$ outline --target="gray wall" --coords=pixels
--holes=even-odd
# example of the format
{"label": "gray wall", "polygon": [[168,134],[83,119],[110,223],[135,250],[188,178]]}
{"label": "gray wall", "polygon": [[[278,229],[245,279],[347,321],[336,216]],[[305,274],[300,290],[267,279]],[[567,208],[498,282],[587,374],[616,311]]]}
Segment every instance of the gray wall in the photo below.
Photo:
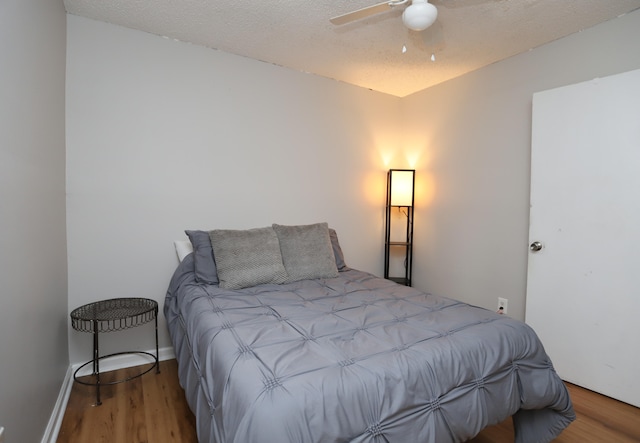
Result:
{"label": "gray wall", "polygon": [[640,68],[640,10],[631,13],[407,97],[403,101],[405,145],[423,147],[419,173],[432,187],[428,198],[417,203],[415,235],[415,286],[492,309],[497,308],[497,297],[509,298],[509,315],[524,320],[528,244],[532,94],[536,92]]}
{"label": "gray wall", "polygon": [[0,53],[3,59],[0,74],[0,393],[0,425],[5,427],[6,442],[35,442],[41,439],[69,364],[67,341],[67,281],[65,217],[65,103],[64,98],[65,72],[66,18],[62,0],[3,0],[0,4]]}
{"label": "gray wall", "polygon": [[[381,273],[384,171],[390,167],[414,167],[418,170],[417,187],[415,283],[418,287],[492,308],[498,295],[509,298],[511,314],[523,319],[527,248],[531,99],[533,92],[640,67],[640,11],[630,14],[401,100],[370,91],[201,48],[74,17],[70,19],[68,186],[70,286],[68,298],[65,220],[65,16],[62,2],[43,0],[10,0],[0,3],[3,68],[0,72],[0,227],[0,299],[0,425],[7,427],[7,441],[36,442],[43,432],[68,365],[68,310],[91,299],[128,294],[126,284],[133,282],[136,294],[162,299],[174,261],[171,243],[185,227],[254,226],[275,222],[302,223],[326,219],[340,231],[350,265]],[[87,360],[88,337],[70,336],[75,361]],[[147,346],[145,340],[127,340],[134,345]]]}
{"label": "gray wall", "polygon": [[[111,297],[144,296],[163,303],[170,277],[177,264],[172,241],[185,238],[184,229],[249,228],[279,224],[299,224],[325,221],[337,230],[349,265],[377,273],[381,272],[386,159],[390,161],[399,136],[400,98],[230,54],[76,16],[69,16],[67,67],[67,201],[69,276],[69,309],[94,300]],[[103,352],[123,350],[123,344],[136,349],[152,349],[154,338],[148,327],[107,334],[100,340]],[[70,331],[70,355],[72,363],[86,360],[91,347],[91,335]],[[170,346],[162,314],[160,318],[160,346]]]}
{"label": "gray wall", "polygon": [[[273,223],[307,223],[325,220],[338,229],[350,266],[381,274],[383,215],[384,171],[390,167],[414,167],[418,170],[414,278],[416,287],[494,309],[499,296],[508,298],[510,315],[524,320],[527,257],[531,99],[533,92],[639,67],[639,12],[635,12],[402,99],[236,56],[70,15],[69,21],[67,116],[69,263],[69,309],[89,301],[110,296],[141,295],[161,301],[175,261],[171,244],[185,228],[252,227]],[[105,336],[105,349],[116,352],[124,339],[137,348],[151,348],[147,331],[136,330]],[[84,360],[91,344],[88,335],[70,332],[70,353],[72,362]],[[160,346],[169,344],[163,333]]]}

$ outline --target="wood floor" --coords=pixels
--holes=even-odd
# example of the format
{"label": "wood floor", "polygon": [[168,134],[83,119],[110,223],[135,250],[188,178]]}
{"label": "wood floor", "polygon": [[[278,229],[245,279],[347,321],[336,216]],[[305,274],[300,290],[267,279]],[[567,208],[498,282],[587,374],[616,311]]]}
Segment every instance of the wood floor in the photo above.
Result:
{"label": "wood floor", "polygon": [[[187,405],[183,391],[178,382],[176,360],[161,361],[161,374],[152,372],[131,381],[102,388],[102,406],[95,406],[95,387],[74,383],[57,441],[59,443],[166,443],[170,442],[197,443],[195,431],[195,420]],[[568,385],[578,418],[553,442],[560,443],[625,443],[640,442],[640,409],[572,385]],[[486,429],[470,442],[474,443],[513,443],[513,428],[509,419],[502,423]],[[138,373],[141,368],[128,368],[104,374],[115,381]]]}
{"label": "wood floor", "polygon": [[[74,382],[57,440],[58,443],[167,443],[171,442],[188,443],[197,443],[195,428],[195,419],[186,402],[183,391],[178,382],[178,377],[176,360],[160,361],[160,374],[156,374],[154,370],[138,378],[123,383],[101,387],[101,406],[95,406],[96,399],[94,387]],[[140,366],[101,374],[103,381],[124,379],[140,372]]]}
{"label": "wood floor", "polygon": [[[553,443],[640,443],[640,409],[574,385],[567,384],[577,417],[561,434]],[[469,442],[476,443],[513,443],[513,428],[510,418],[499,425],[487,428]]]}

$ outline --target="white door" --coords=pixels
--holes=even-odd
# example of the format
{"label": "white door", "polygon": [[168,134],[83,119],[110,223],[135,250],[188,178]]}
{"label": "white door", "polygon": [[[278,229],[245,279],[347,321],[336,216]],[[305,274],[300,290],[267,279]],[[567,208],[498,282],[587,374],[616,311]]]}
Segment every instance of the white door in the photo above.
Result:
{"label": "white door", "polygon": [[533,101],[530,244],[534,250],[538,241],[542,248],[536,252],[530,249],[529,258],[526,309],[526,320],[538,333],[559,374],[563,379],[640,407],[640,69],[626,73],[534,94]]}

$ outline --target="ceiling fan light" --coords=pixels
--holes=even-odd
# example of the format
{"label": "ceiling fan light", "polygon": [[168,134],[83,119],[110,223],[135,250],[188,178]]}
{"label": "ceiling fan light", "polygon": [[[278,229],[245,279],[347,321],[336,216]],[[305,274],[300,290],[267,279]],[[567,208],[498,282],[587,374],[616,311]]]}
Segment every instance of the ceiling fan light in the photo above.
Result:
{"label": "ceiling fan light", "polygon": [[405,9],[402,16],[403,22],[407,28],[416,31],[421,31],[426,29],[432,25],[437,18],[437,8],[425,0],[413,0],[411,5]]}

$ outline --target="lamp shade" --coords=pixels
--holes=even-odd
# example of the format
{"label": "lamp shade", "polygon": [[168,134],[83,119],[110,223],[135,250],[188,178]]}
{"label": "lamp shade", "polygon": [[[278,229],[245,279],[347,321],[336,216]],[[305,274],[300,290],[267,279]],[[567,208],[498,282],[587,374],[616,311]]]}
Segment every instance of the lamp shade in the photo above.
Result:
{"label": "lamp shade", "polygon": [[426,29],[432,25],[437,18],[438,12],[436,7],[425,0],[412,0],[412,4],[405,9],[402,16],[403,22],[407,28],[416,31],[421,31]]}
{"label": "lamp shade", "polygon": [[390,194],[390,206],[413,206],[414,176],[416,171],[412,170],[392,170],[389,171],[390,177],[389,176]]}

